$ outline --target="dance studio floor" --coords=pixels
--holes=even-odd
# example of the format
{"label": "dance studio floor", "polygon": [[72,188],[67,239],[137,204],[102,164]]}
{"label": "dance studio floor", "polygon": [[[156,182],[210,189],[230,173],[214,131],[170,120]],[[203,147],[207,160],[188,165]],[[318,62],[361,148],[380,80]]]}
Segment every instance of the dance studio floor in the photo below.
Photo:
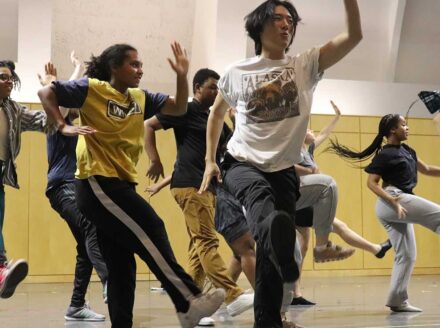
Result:
{"label": "dance studio floor", "polygon": [[[421,314],[391,314],[384,305],[390,277],[369,277],[305,278],[303,284],[304,296],[317,302],[317,307],[290,307],[289,317],[305,327],[366,327],[370,328],[389,327],[440,327],[440,276],[414,276],[410,288],[411,304],[425,309]],[[109,319],[103,323],[91,323],[65,322],[63,317],[70,298],[71,284],[22,284],[17,290],[16,294],[10,299],[0,301],[0,328],[36,328],[43,327],[98,328],[110,327]],[[158,282],[138,282],[134,314],[135,318],[134,327],[179,327],[171,302],[166,295],[149,291],[151,286],[158,286]],[[233,319],[223,316],[217,316],[216,327],[252,327],[252,309]],[[102,300],[100,283],[92,283],[88,296],[91,307],[98,312],[107,314],[107,309]],[[241,279],[240,283],[243,287],[248,288],[245,281]]]}

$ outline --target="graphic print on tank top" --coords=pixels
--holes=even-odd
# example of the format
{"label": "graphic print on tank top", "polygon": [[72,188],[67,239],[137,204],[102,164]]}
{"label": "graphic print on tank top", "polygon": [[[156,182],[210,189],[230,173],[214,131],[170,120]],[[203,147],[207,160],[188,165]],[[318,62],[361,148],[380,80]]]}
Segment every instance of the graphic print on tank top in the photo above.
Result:
{"label": "graphic print on tank top", "polygon": [[107,104],[107,113],[109,117],[120,119],[123,119],[131,115],[141,114],[142,113],[140,107],[136,102],[132,100],[129,105],[128,107],[120,104],[112,100],[109,100]]}
{"label": "graphic print on tank top", "polygon": [[244,90],[244,100],[246,104],[246,123],[249,124],[273,122],[280,121],[286,118],[297,116],[299,115],[299,104],[298,89],[294,80],[295,74],[294,68],[289,67],[279,71],[273,71],[265,73],[255,74],[244,74],[242,77],[242,90]]}

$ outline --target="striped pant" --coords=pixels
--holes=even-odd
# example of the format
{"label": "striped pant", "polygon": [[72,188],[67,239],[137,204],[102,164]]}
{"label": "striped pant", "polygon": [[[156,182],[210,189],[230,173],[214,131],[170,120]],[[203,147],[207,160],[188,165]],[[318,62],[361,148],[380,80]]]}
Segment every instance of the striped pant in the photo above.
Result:
{"label": "striped pant", "polygon": [[134,254],[136,254],[144,261],[159,280],[171,298],[178,312],[187,312],[189,305],[189,300],[201,292],[191,278],[176,261],[163,222],[150,205],[135,191],[134,184],[115,178],[110,178],[99,176],[94,176],[87,179],[76,181],[76,195],[79,208],[89,220],[96,225],[99,245],[108,269],[108,303],[110,317],[113,327],[123,328],[132,326],[134,297],[136,278],[136,265]]}

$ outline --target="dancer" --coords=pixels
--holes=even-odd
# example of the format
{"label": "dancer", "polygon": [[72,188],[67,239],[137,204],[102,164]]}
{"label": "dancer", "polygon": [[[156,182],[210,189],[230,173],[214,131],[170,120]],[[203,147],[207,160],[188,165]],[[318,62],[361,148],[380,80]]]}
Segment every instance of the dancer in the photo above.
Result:
{"label": "dancer", "polygon": [[[203,194],[198,194],[198,188],[202,181],[205,165],[204,159],[206,151],[206,128],[209,112],[209,108],[214,102],[217,92],[217,82],[220,77],[216,72],[209,69],[202,69],[197,71],[193,79],[193,89],[194,97],[192,102],[188,103],[187,113],[181,117],[169,116],[158,113],[150,119],[145,122],[145,149],[152,163],[147,174],[154,181],[158,175],[163,174],[163,168],[156,146],[154,132],[160,129],[173,128],[177,147],[177,156],[172,177],[168,177],[160,184],[160,188],[171,183],[171,193],[183,212],[188,233],[190,240],[188,252],[189,258],[189,266],[188,273],[202,290],[206,277],[215,287],[225,289],[226,293],[225,303],[229,314],[235,316],[252,307],[254,294],[246,294],[228,274],[226,266],[218,251],[219,241],[215,231],[214,222],[215,195],[214,186],[210,186],[209,191]],[[220,144],[225,145],[227,140],[232,133],[228,126],[224,123]],[[219,150],[218,160],[222,152]]]}
{"label": "dancer", "polygon": [[[359,152],[350,149],[334,141],[330,149],[345,159],[356,162],[370,158],[374,155],[372,162],[364,169],[368,174],[367,186],[378,198],[376,204],[376,215],[387,232],[395,251],[394,265],[392,270],[390,291],[386,305],[394,312],[419,312],[423,310],[409,304],[407,289],[416,258],[416,245],[413,224],[419,224],[438,234],[440,233],[440,206],[437,204],[413,194],[413,190],[417,183],[417,171],[425,175],[440,177],[440,167],[428,165],[418,158],[415,151],[404,142],[408,137],[409,129],[404,118],[397,114],[387,114],[380,120],[378,133],[370,146]],[[386,138],[386,143],[382,148],[383,138]]]}
{"label": "dancer", "polygon": [[28,264],[25,260],[21,259],[14,262],[7,260],[3,231],[5,208],[5,198],[4,185],[8,185],[18,190],[19,186],[16,169],[16,159],[19,153],[21,145],[21,133],[25,131],[43,131],[46,127],[46,116],[44,112],[40,111],[29,111],[10,98],[12,88],[20,88],[20,80],[15,71],[15,65],[12,61],[0,60],[0,298],[8,298],[12,296],[17,286],[26,276],[28,272]]}
{"label": "dancer", "polygon": [[[142,149],[143,121],[160,112],[171,115],[181,115],[186,112],[188,92],[187,74],[189,62],[185,50],[175,41],[171,46],[176,61],[168,60],[177,77],[177,91],[175,101],[162,94],[153,94],[138,88],[143,73],[141,61],[135,48],[125,44],[116,44],[107,48],[97,57],[93,56],[87,64],[86,74],[89,78],[65,82],[57,81],[38,92],[44,108],[63,135],[80,135],[77,148],[76,199],[80,210],[84,213],[85,217],[96,225],[99,244],[108,269],[108,301],[110,317],[113,327],[132,327],[136,271],[135,252],[145,262],[160,281],[175,305],[180,324],[184,327],[195,327],[201,318],[209,316],[216,311],[224,300],[224,291],[218,288],[211,294],[202,294],[191,278],[176,261],[163,222],[149,204],[135,190],[137,175],[135,167]],[[79,109],[82,126],[67,125],[57,106]]]}
{"label": "dancer", "polygon": [[[66,321],[104,321],[106,317],[91,310],[85,299],[93,268],[94,267],[103,285],[103,297],[106,302],[106,285],[108,273],[98,245],[95,226],[90,221],[86,220],[83,214],[78,209],[75,197],[74,175],[76,168],[76,155],[75,151],[78,137],[67,137],[58,132],[47,134],[48,172],[48,179],[46,193],[52,207],[67,223],[77,243],[76,248],[77,252],[73,291],[70,304],[65,315]],[[45,74],[39,77],[40,82],[43,86],[48,85],[56,80],[57,74],[55,66],[50,62],[45,65]],[[72,51],[70,58],[75,70],[69,80],[74,80],[82,77],[84,70],[83,64]],[[77,109],[63,109],[63,116],[67,124],[73,125],[73,121],[79,114]]]}
{"label": "dancer", "polygon": [[[256,57],[246,59],[231,66],[219,82],[219,92],[208,119],[206,167],[200,191],[206,191],[213,176],[220,180],[220,171],[216,163],[216,150],[226,111],[230,106],[237,110],[236,129],[227,147],[228,151],[222,165],[223,182],[226,188],[246,208],[246,216],[257,244],[256,275],[256,285],[254,305],[255,327],[282,327],[280,312],[283,296],[283,289],[291,293],[293,282],[298,278],[299,272],[293,258],[295,237],[294,216],[299,184],[294,165],[299,159],[301,146],[305,136],[313,95],[313,91],[323,71],[338,62],[360,42],[362,35],[358,6],[355,0],[344,0],[347,17],[347,31],[320,48],[314,48],[296,57],[292,57],[286,54],[293,40],[300,17],[290,1],[268,0],[259,6],[246,17],[246,30],[255,43]],[[317,252],[327,259],[339,259],[342,250],[327,244],[332,221],[321,223],[317,236]]]}
{"label": "dancer", "polygon": [[[333,101],[330,102],[336,115],[331,122],[316,136],[312,130],[307,131],[304,143],[302,149],[302,161],[296,167],[297,172],[300,176],[301,184],[300,189],[301,194],[304,194],[309,185],[317,182],[316,178],[323,177],[335,185],[333,178],[322,175],[309,176],[312,174],[318,174],[320,171],[318,166],[314,159],[314,152],[328,137],[335,127],[341,115],[340,110]],[[341,237],[345,242],[351,246],[365,250],[369,252],[378,258],[383,258],[388,250],[392,247],[390,241],[388,240],[380,244],[375,244],[365,239],[347,226],[344,222],[335,217],[333,223],[333,232]],[[299,233],[298,238],[301,249],[302,259],[306,256],[310,239],[310,229],[313,225],[313,207],[307,207],[296,212],[296,228]],[[316,304],[302,297],[300,286],[300,279],[295,283],[294,296],[291,305],[314,305]]]}

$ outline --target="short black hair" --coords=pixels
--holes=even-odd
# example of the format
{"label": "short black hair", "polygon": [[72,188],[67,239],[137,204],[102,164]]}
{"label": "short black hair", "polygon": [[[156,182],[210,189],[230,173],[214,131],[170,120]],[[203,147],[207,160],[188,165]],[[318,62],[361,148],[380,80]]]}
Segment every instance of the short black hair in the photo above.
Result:
{"label": "short black hair", "polygon": [[114,44],[106,49],[98,56],[91,56],[90,61],[86,62],[86,70],[85,75],[91,78],[95,78],[99,80],[109,82],[111,78],[111,68],[117,67],[121,67],[127,57],[127,51],[138,51],[130,45],[126,44]]}
{"label": "short black hair", "polygon": [[4,67],[8,68],[11,72],[12,76],[12,80],[13,86],[14,88],[19,89],[21,84],[20,78],[19,77],[15,71],[15,65],[13,61],[7,60],[1,60],[0,63],[0,67]]}
{"label": "short black hair", "polygon": [[193,93],[195,93],[196,85],[201,85],[210,78],[212,78],[216,80],[220,80],[220,75],[216,72],[212,70],[207,68],[202,68],[204,69],[199,69],[194,76],[193,81]]}
{"label": "short black hair", "polygon": [[284,6],[289,12],[292,18],[293,22],[293,35],[287,48],[286,49],[286,53],[289,49],[289,48],[293,41],[293,37],[295,36],[296,30],[297,25],[301,20],[296,9],[293,4],[289,1],[285,0],[267,0],[250,13],[245,17],[245,28],[247,32],[249,37],[254,41],[255,47],[255,51],[256,55],[260,55],[262,50],[261,34],[267,21],[271,20],[276,6]]}

